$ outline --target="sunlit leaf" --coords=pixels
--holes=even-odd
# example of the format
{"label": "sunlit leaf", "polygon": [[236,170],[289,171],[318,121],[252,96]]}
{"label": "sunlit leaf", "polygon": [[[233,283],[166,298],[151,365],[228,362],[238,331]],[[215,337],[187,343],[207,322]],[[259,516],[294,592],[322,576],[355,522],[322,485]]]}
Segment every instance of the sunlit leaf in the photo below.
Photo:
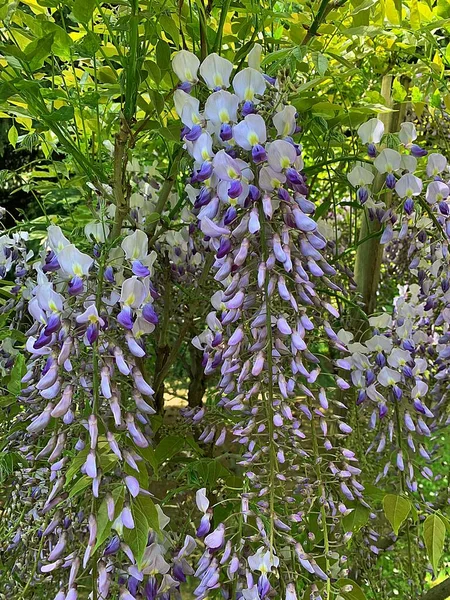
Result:
{"label": "sunlit leaf", "polygon": [[383,500],[383,506],[385,515],[392,526],[394,532],[397,536],[401,526],[409,514],[411,509],[411,502],[406,498],[392,494],[387,494]]}
{"label": "sunlit leaf", "polygon": [[440,559],[442,555],[445,541],[446,531],[446,526],[440,517],[436,514],[431,514],[426,519],[423,525],[423,536],[429,559],[433,568],[434,573],[437,574]]}

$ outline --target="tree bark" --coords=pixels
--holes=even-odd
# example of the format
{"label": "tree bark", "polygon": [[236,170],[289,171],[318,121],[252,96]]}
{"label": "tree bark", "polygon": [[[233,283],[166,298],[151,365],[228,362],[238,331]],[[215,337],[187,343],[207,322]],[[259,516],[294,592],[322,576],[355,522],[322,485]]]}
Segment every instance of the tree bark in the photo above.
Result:
{"label": "tree bark", "polygon": [[190,382],[188,392],[188,405],[191,407],[197,407],[201,406],[206,389],[206,378],[202,364],[203,357],[203,353],[191,344],[190,353],[191,362],[190,367]]}
{"label": "tree bark", "polygon": [[[380,236],[375,234],[381,233],[381,226],[379,222],[370,220],[366,208],[362,217],[359,239],[365,241],[358,246],[355,263],[355,278],[358,290],[362,297],[364,310],[368,316],[376,310],[377,295],[383,254],[383,247],[380,243]],[[384,75],[382,82],[381,93],[388,107],[392,107],[396,112],[384,113],[377,116],[384,124],[386,133],[397,132],[404,119],[407,103],[392,103],[392,89],[393,75]],[[374,197],[383,189],[385,174],[378,174],[375,178],[373,186]],[[392,192],[386,190],[379,198],[385,202],[387,208],[391,205]],[[404,83],[405,87],[410,83],[406,79]]]}
{"label": "tree bark", "polygon": [[429,590],[418,599],[420,600],[446,600],[450,595],[450,578],[448,578],[442,582]]}

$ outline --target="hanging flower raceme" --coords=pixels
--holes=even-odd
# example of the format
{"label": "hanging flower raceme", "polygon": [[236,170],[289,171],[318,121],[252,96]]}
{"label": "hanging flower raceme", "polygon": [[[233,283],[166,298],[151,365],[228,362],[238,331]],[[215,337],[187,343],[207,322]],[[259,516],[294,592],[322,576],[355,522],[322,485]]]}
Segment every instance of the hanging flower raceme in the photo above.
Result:
{"label": "hanging flower raceme", "polygon": [[[329,323],[340,315],[333,298],[340,287],[330,279],[337,273],[325,256],[327,244],[314,219],[315,205],[309,200],[300,147],[291,136],[297,132],[296,108],[279,102],[281,91],[263,76],[253,54],[250,66],[231,76],[233,65],[225,59],[212,54],[200,65],[200,77],[211,91],[203,104],[180,90],[175,92],[175,107],[185,127],[181,133],[194,167],[185,192],[195,195],[194,208],[198,227],[215,258],[213,267],[218,288],[212,299],[213,311],[207,316],[207,330],[193,342],[204,354],[205,373],[219,375],[217,405],[228,415],[233,440],[243,448],[240,465],[245,474],[247,490],[241,497],[242,543],[252,555],[245,567],[240,557],[228,567],[228,577],[237,577],[244,597],[266,598],[275,582],[271,574],[279,571],[286,556],[285,546],[291,544],[295,561],[288,571],[298,570],[323,590],[323,597],[331,597],[329,539],[344,543],[338,517],[348,512],[344,502],[364,502],[356,457],[340,441],[353,430],[341,416],[347,407],[338,402],[339,411],[334,415],[324,387],[323,365],[315,352],[321,338],[341,353],[347,350]],[[210,524],[206,506],[198,534],[206,535],[209,555],[204,557],[205,581],[218,582],[215,549],[223,546],[226,524],[208,534]],[[208,413],[202,408],[185,410],[185,416],[206,427],[200,439],[221,445],[226,437],[223,429],[208,421]],[[307,523],[309,511],[317,511],[324,540],[316,547],[313,534],[304,548],[297,540],[309,533]],[[345,389],[350,385],[331,371],[325,376],[333,387]],[[259,533],[245,527],[249,515],[256,519]],[[196,117],[194,127],[187,123],[186,112]],[[327,452],[327,461],[319,459],[320,447]],[[206,595],[208,584],[199,588],[198,597]],[[332,440],[329,433],[333,427],[339,432]],[[178,69],[179,53],[174,57],[174,70]],[[203,97],[203,90],[199,89],[196,97]]]}
{"label": "hanging flower raceme", "polygon": [[[413,123],[403,123],[398,134],[399,147],[376,149],[373,165],[378,172],[378,180],[368,184],[368,196],[372,195],[375,201],[386,200],[386,205],[378,209],[376,214],[385,226],[380,242],[385,245],[385,265],[389,273],[394,267],[400,295],[394,300],[392,315],[386,313],[368,318],[373,331],[355,343],[347,332],[339,332],[339,337],[347,344],[351,354],[344,365],[350,372],[353,385],[357,391],[357,402],[361,418],[367,417],[369,433],[365,438],[367,451],[376,454],[381,464],[376,481],[386,489],[390,485],[401,491],[407,490],[412,499],[422,500],[424,480],[435,480],[433,461],[439,450],[439,432],[450,423],[445,407],[449,379],[448,318],[449,262],[448,239],[450,234],[449,217],[449,176],[446,157],[439,153],[429,153],[413,143],[417,136]],[[391,546],[374,529],[370,529],[367,546],[374,555]],[[352,181],[357,187],[360,182]]]}
{"label": "hanging flower raceme", "polygon": [[[48,227],[47,250],[34,266],[36,283],[26,282],[29,293],[28,311],[32,321],[26,345],[29,357],[20,400],[27,407],[22,419],[26,421],[25,439],[18,441],[43,479],[33,510],[36,518],[44,518],[39,534],[44,540],[40,568],[42,575],[61,582],[63,595],[75,599],[78,570],[97,573],[97,585],[104,599],[115,576],[113,555],[114,537],[106,543],[108,531],[115,531],[119,540],[136,527],[136,519],[142,519],[142,504],[149,501],[148,480],[139,464],[142,460],[139,452],[151,444],[153,434],[149,417],[155,412],[152,406],[153,390],[148,383],[142,360],[147,351],[146,340],[159,320],[153,305],[151,278],[154,253],[149,254],[146,234],[139,230],[125,236],[120,247],[112,247],[107,237],[107,226],[96,223],[86,228],[87,238],[96,242],[93,254],[83,252],[69,242],[58,226]],[[89,490],[92,497],[90,514],[78,513],[75,490]],[[129,549],[127,561],[140,560]],[[152,529],[144,519],[150,535]]]}

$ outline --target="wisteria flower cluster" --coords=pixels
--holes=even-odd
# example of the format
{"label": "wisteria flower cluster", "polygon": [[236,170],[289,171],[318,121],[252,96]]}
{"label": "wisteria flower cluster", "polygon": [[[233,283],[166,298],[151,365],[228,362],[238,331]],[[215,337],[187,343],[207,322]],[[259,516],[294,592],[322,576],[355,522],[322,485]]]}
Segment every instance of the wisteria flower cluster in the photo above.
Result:
{"label": "wisteria flower cluster", "polygon": [[[33,265],[36,277],[34,286],[28,281],[28,311],[32,321],[26,345],[30,358],[22,381],[26,385],[19,399],[28,408],[23,415],[26,426],[25,438],[20,440],[22,453],[37,466],[41,482],[31,479],[32,497],[36,499],[32,517],[39,523],[45,519],[38,532],[42,540],[41,572],[60,578],[62,587],[58,598],[77,598],[76,583],[79,570],[98,569],[98,588],[105,598],[109,587],[111,565],[95,553],[99,545],[98,519],[104,509],[111,528],[121,537],[123,530],[133,530],[140,499],[149,498],[148,483],[139,464],[143,460],[138,452],[151,444],[152,432],[149,416],[155,412],[151,404],[153,391],[147,381],[142,359],[146,354],[146,340],[159,320],[152,303],[156,293],[150,280],[154,254],[149,254],[146,234],[139,229],[127,235],[118,247],[108,241],[108,226],[100,221],[86,226],[86,235],[91,245],[91,255],[82,252],[67,239],[59,227],[49,226],[46,249],[38,262]],[[90,487],[92,495],[91,514],[73,513],[77,504],[67,491],[67,486],[76,477],[79,492]]]}
{"label": "wisteria flower cluster", "polygon": [[[344,564],[333,550],[333,539],[340,538],[339,517],[349,512],[345,502],[365,502],[355,453],[345,448],[343,440],[352,430],[345,420],[345,405],[337,401],[340,410],[332,412],[325,388],[319,383],[323,369],[334,387],[345,391],[350,385],[336,374],[340,363],[325,367],[314,352],[321,337],[341,354],[347,349],[329,323],[340,316],[332,297],[341,288],[331,280],[337,271],[326,259],[327,240],[320,234],[313,218],[315,207],[308,197],[300,144],[294,140],[299,127],[295,108],[286,103],[278,82],[264,75],[259,68],[260,47],[249,54],[249,66],[235,75],[230,86],[231,62],[213,53],[200,64],[194,55],[183,50],[174,57],[173,68],[182,82],[175,94],[175,106],[184,126],[181,134],[194,165],[187,190],[195,189],[194,214],[210,251],[215,254],[214,270],[218,288],[212,298],[213,311],[207,316],[207,330],[193,341],[204,353],[205,373],[219,373],[219,404],[229,416],[233,438],[243,449],[241,464],[247,484],[241,499],[242,545],[249,553],[259,543],[258,560],[249,561],[250,572],[259,574],[256,582],[250,573],[239,582],[244,598],[270,596],[274,579],[282,573],[300,573],[297,577],[312,578],[312,597],[331,596],[331,577],[337,575]],[[195,422],[207,423],[200,439],[222,445],[226,430],[209,421],[203,408],[185,412]],[[315,514],[323,536],[316,548],[313,536],[308,539],[308,520]],[[342,444],[335,446],[328,435],[329,428],[337,428]],[[288,576],[287,596],[295,597],[295,577]],[[305,533],[308,547],[320,553],[315,558],[298,541]],[[197,73],[210,91],[202,105],[200,99],[204,94]],[[245,525],[251,517],[256,519],[257,531]]]}

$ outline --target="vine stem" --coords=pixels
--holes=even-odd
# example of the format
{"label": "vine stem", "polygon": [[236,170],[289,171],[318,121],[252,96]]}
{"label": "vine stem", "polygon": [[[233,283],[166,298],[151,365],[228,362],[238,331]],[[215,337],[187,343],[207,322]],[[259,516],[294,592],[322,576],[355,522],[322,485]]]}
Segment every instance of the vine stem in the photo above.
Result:
{"label": "vine stem", "polygon": [[[45,537],[42,535],[40,540],[38,549],[32,571],[20,596],[17,600],[26,600],[26,594],[31,584],[33,578],[36,574],[39,560],[45,541]],[[45,527],[46,527],[48,523],[48,519],[46,519],[44,523]]]}
{"label": "vine stem", "polygon": [[[415,590],[414,581],[413,567],[412,556],[412,550],[410,534],[410,529],[409,520],[408,518],[406,525],[406,533],[408,553],[408,568],[411,585],[411,589],[412,597],[414,597]],[[398,439],[398,444],[403,457],[405,456],[403,452],[403,448],[401,424],[400,417],[399,406],[399,402],[395,397],[393,400],[394,404],[394,408],[396,420],[397,433]],[[405,492],[405,476],[403,471],[401,471],[400,482],[401,490],[404,495]]]}
{"label": "vine stem", "polygon": [[[271,557],[273,554],[274,526],[274,520],[275,512],[274,508],[275,496],[275,459],[274,424],[273,419],[274,415],[273,404],[273,364],[272,349],[273,345],[270,296],[268,292],[270,276],[269,272],[266,270],[264,285],[264,296],[266,307],[267,349],[268,380],[267,393],[263,395],[265,402],[265,408],[268,425],[269,443],[269,500],[270,522],[270,547]],[[265,215],[263,210],[262,201],[259,204],[259,217],[261,225],[260,236],[263,258],[266,263],[268,257],[266,233],[265,229],[266,221]]]}
{"label": "vine stem", "polygon": [[[100,386],[98,342],[97,340],[92,344],[93,368],[93,391],[92,414],[96,415],[98,411],[100,402],[99,390]],[[101,306],[101,300],[103,289],[103,281],[105,265],[104,254],[100,257],[98,277],[98,285],[96,293],[96,300],[95,305],[98,313],[100,312]],[[96,551],[93,555],[92,582],[92,600],[97,600],[97,588],[96,584],[97,574],[97,562]],[[95,516],[97,506],[96,499],[93,495],[92,497],[91,506],[91,511]]]}
{"label": "vine stem", "polygon": [[[314,411],[310,401],[308,401],[309,408],[312,416],[311,423],[311,434],[315,463],[314,467],[317,479],[317,481],[321,482],[319,486],[321,499],[324,501],[326,496],[326,491],[324,483],[322,482],[318,458],[319,460],[319,452],[317,438],[315,428]],[[329,562],[328,558],[329,548],[329,539],[327,525],[327,517],[324,502],[321,502],[320,510],[324,540],[324,551],[326,564],[327,582],[326,580],[327,600],[329,600],[331,596],[331,581],[329,575]]]}

